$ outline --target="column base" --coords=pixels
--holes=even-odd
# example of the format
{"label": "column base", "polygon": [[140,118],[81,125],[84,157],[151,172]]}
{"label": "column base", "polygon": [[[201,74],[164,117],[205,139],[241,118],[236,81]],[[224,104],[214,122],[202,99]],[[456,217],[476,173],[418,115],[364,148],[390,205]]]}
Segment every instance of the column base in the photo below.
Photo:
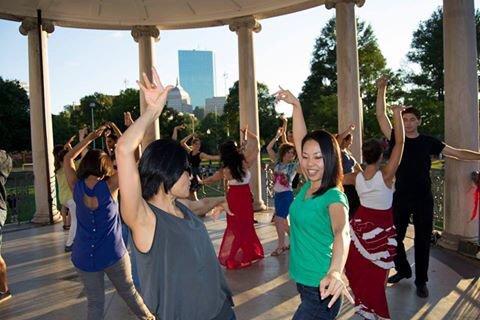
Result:
{"label": "column base", "polygon": [[[31,221],[31,222],[35,224],[45,225],[50,224],[50,220],[49,213],[47,212],[40,212],[36,211]],[[54,224],[59,222],[63,220],[59,212],[55,209],[53,212],[53,222]]]}
{"label": "column base", "polygon": [[444,248],[456,251],[465,251],[465,249],[468,245],[466,244],[471,244],[475,246],[478,242],[478,238],[474,237],[467,237],[449,233],[450,232],[443,231],[441,237],[438,241],[438,245],[439,245]]}
{"label": "column base", "polygon": [[256,202],[255,201],[253,205],[255,213],[256,212],[263,211],[267,209],[267,208],[263,200],[260,200]]}

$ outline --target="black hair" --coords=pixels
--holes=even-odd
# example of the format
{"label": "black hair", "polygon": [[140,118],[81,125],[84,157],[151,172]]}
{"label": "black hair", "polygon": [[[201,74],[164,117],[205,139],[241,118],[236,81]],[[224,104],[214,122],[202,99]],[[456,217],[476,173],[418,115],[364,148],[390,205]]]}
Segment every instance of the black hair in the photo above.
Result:
{"label": "black hair", "polygon": [[67,152],[63,145],[57,144],[59,145],[55,145],[53,149],[54,163],[54,171],[57,172],[62,166],[63,161],[65,156]]}
{"label": "black hair", "polygon": [[98,177],[102,177],[105,179],[113,175],[115,171],[112,160],[105,151],[98,149],[90,149],[85,155],[82,159],[79,165],[78,169],[76,173],[79,180],[85,179],[91,175]]}
{"label": "black hair", "polygon": [[373,164],[377,162],[380,158],[384,150],[382,145],[380,141],[377,139],[370,139],[366,141],[365,141],[362,146],[362,152],[364,161],[368,164]]}
{"label": "black hair", "polygon": [[409,107],[402,111],[402,115],[407,114],[412,114],[419,120],[421,120],[421,114],[419,110],[417,108],[413,107]]}
{"label": "black hair", "polygon": [[343,173],[341,163],[340,149],[337,141],[333,135],[324,130],[315,130],[307,134],[303,139],[301,145],[303,150],[304,145],[307,141],[312,140],[318,143],[323,156],[324,166],[323,174],[320,188],[312,194],[315,197],[323,194],[330,189],[336,187],[342,189],[341,182],[343,177]]}
{"label": "black hair", "polygon": [[235,141],[230,140],[221,144],[219,148],[221,161],[224,168],[227,167],[230,171],[231,174],[234,179],[240,182],[242,181],[246,174],[246,173],[243,167],[243,164],[245,160],[245,156],[239,150]]}
{"label": "black hair", "polygon": [[139,162],[139,171],[143,198],[148,200],[158,193],[160,186],[163,185],[164,190],[167,194],[175,183],[179,180],[183,173],[189,169],[188,155],[184,148],[177,141],[170,139],[161,139],[150,143],[144,152]]}

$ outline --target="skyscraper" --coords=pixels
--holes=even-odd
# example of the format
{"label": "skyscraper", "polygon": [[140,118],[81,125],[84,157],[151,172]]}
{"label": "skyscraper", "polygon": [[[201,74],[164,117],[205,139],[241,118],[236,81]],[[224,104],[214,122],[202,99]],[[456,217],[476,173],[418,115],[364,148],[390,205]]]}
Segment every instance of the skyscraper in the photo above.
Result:
{"label": "skyscraper", "polygon": [[194,108],[198,106],[205,107],[205,99],[214,96],[214,70],[213,53],[210,51],[184,50],[179,50],[178,53],[180,85],[190,94],[191,100],[191,104]]}

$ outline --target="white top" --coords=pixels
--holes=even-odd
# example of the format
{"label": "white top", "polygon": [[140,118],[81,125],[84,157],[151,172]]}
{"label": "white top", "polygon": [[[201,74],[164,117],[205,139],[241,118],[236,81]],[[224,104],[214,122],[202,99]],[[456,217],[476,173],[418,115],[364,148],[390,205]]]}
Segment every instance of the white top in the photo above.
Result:
{"label": "white top", "polygon": [[240,182],[235,179],[228,180],[228,185],[232,186],[235,185],[243,185],[248,184],[250,183],[251,175],[250,171],[247,169],[246,168],[246,173],[241,182]]}
{"label": "white top", "polygon": [[379,210],[386,210],[392,207],[394,188],[388,188],[385,184],[382,173],[381,171],[377,171],[373,177],[367,181],[362,173],[357,174],[355,183],[355,187],[359,196],[361,205],[364,207]]}

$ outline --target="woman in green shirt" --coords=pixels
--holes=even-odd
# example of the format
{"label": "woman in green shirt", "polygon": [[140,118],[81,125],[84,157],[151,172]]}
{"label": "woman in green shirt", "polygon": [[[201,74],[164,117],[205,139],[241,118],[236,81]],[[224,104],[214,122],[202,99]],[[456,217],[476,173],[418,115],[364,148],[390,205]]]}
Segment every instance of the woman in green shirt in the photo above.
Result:
{"label": "woman in green shirt", "polygon": [[321,130],[314,131],[307,134],[306,127],[300,103],[288,90],[281,90],[276,93],[276,99],[285,101],[293,106],[293,130],[294,140],[302,171],[308,180],[297,195],[290,208],[291,247],[289,272],[291,277],[297,284],[297,288],[300,294],[301,302],[293,318],[294,320],[333,319],[337,316],[341,305],[340,297],[343,292],[353,304],[353,300],[346,289],[347,285],[343,281],[342,276],[348,253],[350,240],[348,218],[348,201],[342,190],[342,173],[339,147],[335,138],[328,132]]}

